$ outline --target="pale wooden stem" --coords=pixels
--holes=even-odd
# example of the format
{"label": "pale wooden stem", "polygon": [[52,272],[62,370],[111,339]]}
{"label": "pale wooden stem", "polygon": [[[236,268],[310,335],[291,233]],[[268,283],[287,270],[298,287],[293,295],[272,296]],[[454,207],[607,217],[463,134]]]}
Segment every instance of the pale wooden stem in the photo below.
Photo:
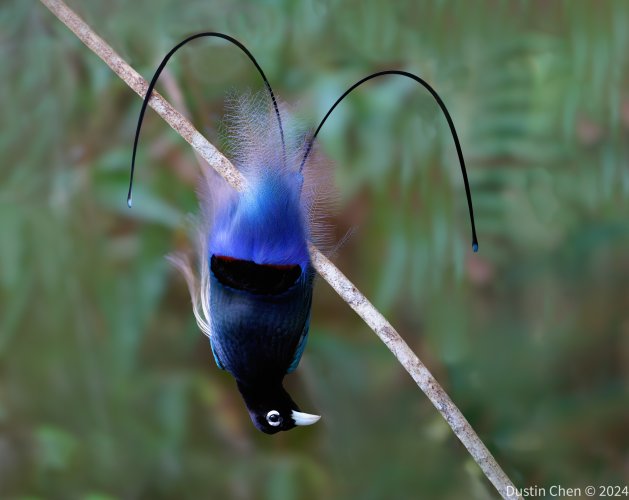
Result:
{"label": "pale wooden stem", "polygon": [[[351,308],[358,314],[386,345],[437,409],[487,477],[503,497],[511,499],[520,498],[512,483],[462,414],[430,372],[386,319],[382,315],[336,266],[314,246],[310,245],[311,259],[316,270]],[[128,85],[143,99],[149,84],[132,68],[74,12],[61,0],[39,0],[89,48],[96,54]],[[245,182],[241,173],[208,141],[198,132],[194,126],[160,95],[154,91],[148,104],[196,150],[199,155],[237,190],[245,189]]]}

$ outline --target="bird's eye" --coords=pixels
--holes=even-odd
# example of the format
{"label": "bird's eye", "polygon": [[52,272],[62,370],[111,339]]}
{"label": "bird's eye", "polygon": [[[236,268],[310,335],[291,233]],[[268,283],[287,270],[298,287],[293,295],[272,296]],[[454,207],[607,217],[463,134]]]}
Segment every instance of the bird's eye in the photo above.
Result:
{"label": "bird's eye", "polygon": [[282,419],[278,411],[274,410],[272,410],[267,413],[266,418],[268,424],[274,427],[281,425]]}

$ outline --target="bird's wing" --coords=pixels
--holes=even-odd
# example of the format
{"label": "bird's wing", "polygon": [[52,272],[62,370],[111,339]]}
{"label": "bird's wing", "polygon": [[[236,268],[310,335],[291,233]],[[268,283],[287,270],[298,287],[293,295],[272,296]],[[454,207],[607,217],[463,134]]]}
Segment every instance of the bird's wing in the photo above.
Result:
{"label": "bird's wing", "polygon": [[219,369],[224,370],[225,370],[225,368],[218,355],[214,347],[211,336],[209,338],[212,352],[216,363]]}
{"label": "bird's wing", "polygon": [[291,373],[296,370],[298,366],[303,353],[306,346],[309,330],[310,316],[307,319],[292,360],[287,370],[287,373]]}

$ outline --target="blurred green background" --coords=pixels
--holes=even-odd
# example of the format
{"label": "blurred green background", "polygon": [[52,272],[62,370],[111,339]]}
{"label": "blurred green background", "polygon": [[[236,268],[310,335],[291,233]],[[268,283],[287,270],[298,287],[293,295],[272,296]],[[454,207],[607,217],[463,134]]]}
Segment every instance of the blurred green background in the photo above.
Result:
{"label": "blurred green background", "polygon": [[[629,3],[622,1],[468,1],[146,0],[128,1],[68,0],[70,5],[137,70],[148,78],[168,49],[191,32],[217,29],[237,37],[254,52],[279,96],[294,105],[304,123],[315,126],[339,94],[367,73],[391,67],[416,72],[434,85],[451,111],[467,159],[481,251],[473,255],[462,179],[447,124],[431,97],[415,83],[391,76],[363,86],[336,110],[320,136],[323,151],[333,162],[342,205],[333,225],[338,239],[351,225],[359,228],[334,261],[387,316],[440,381],[518,487],[628,484],[629,480],[629,54]],[[298,372],[287,382],[301,408],[324,415],[317,426],[271,437],[254,430],[230,376],[215,367],[208,344],[195,325],[184,280],[164,261],[167,253],[188,248],[186,216],[196,211],[194,185],[198,167],[191,148],[150,110],[143,129],[134,210],[125,208],[127,173],[140,99],[50,13],[35,0],[3,0],[0,9],[0,450],[0,498],[163,498],[307,499],[312,498],[408,499],[497,498],[496,494],[431,404],[385,347],[321,279],[317,282],[310,343]],[[218,141],[227,90],[262,89],[256,70],[234,46],[206,39],[190,45],[174,58],[159,89],[182,109],[211,141]]]}

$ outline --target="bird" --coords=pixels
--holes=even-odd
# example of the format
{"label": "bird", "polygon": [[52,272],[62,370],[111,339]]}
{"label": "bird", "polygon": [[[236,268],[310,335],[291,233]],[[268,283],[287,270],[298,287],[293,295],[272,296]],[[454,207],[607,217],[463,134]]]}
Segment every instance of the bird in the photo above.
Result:
{"label": "bird", "polygon": [[[191,279],[192,271],[182,259],[173,260],[187,278],[200,326],[208,335],[216,364],[233,376],[255,427],[268,435],[317,422],[321,416],[303,412],[283,387],[284,377],[296,369],[306,346],[309,330],[315,272],[309,255],[308,241],[312,239],[313,179],[299,172],[297,158],[300,147],[287,144],[284,151],[265,100],[260,96],[244,95],[234,100],[229,109],[231,119],[227,126],[231,139],[232,159],[245,178],[247,188],[238,193],[213,171],[206,172],[204,186],[199,190],[202,216],[198,236],[198,259],[201,263],[199,286]],[[305,141],[296,139],[302,150]]]}
{"label": "bird", "polygon": [[245,180],[245,189],[236,191],[212,169],[204,168],[199,188],[200,214],[197,224],[197,268],[195,272],[188,256],[174,255],[168,258],[183,274],[191,294],[193,312],[199,328],[209,339],[211,350],[217,366],[232,375],[255,427],[268,435],[319,422],[320,415],[303,412],[282,385],[286,375],[295,371],[305,350],[309,334],[315,272],[309,253],[310,243],[328,247],[329,225],[325,223],[326,209],[334,193],[330,172],[315,145],[317,135],[336,106],[357,87],[376,77],[390,75],[407,77],[419,83],[431,93],[445,115],[455,142],[465,186],[472,228],[474,252],[478,250],[471,198],[461,147],[451,117],[439,95],[426,81],[411,73],[400,70],[378,71],[358,81],[336,100],[312,134],[285,129],[283,124],[289,114],[276,97],[264,72],[249,50],[235,38],[221,32],[203,32],[189,36],[170,50],[160,63],[148,87],[139,116],[134,140],[127,205],[131,208],[136,155],[141,127],[149,99],[161,73],[174,53],[189,42],[202,37],[220,38],[237,46],[255,66],[267,90],[263,93],[245,93],[229,99],[226,126],[232,161]]}

